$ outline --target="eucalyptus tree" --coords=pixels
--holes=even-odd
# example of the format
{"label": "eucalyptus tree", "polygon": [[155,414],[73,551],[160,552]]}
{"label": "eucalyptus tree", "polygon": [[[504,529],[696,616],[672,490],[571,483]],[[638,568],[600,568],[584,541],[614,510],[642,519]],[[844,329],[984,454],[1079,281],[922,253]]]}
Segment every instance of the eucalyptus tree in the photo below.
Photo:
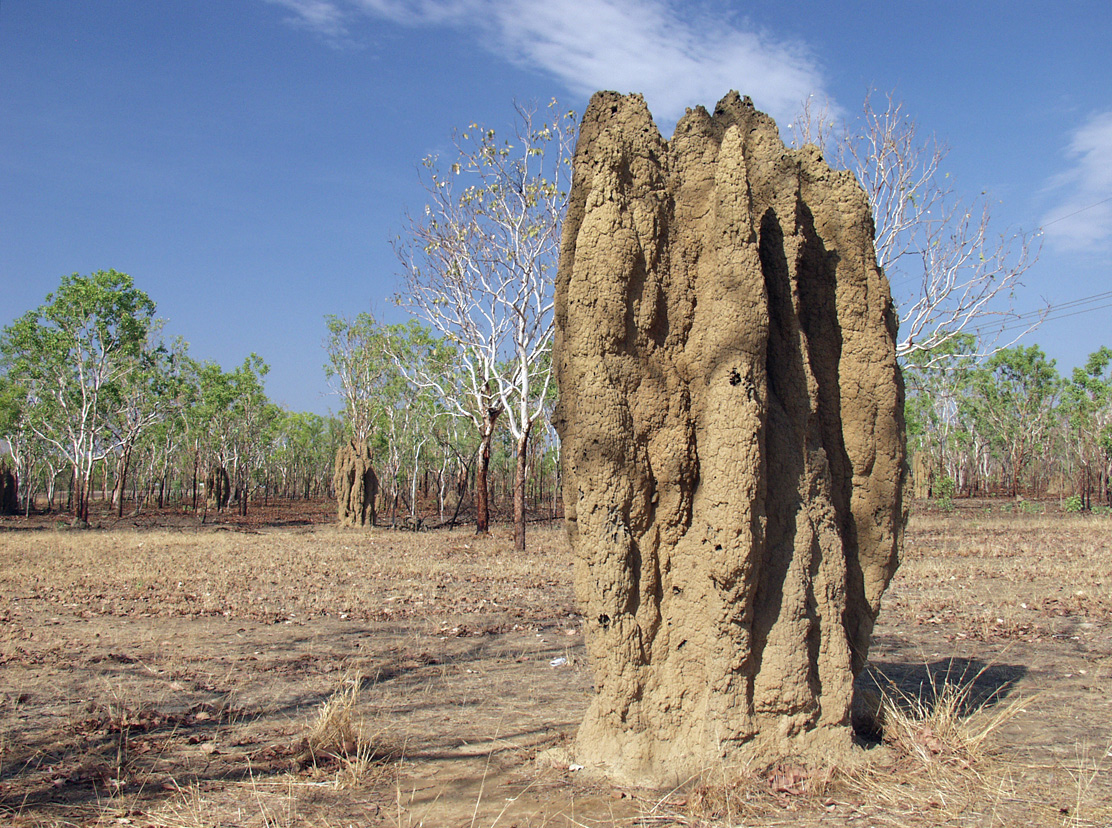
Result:
{"label": "eucalyptus tree", "polygon": [[999,448],[1006,465],[1009,491],[1014,496],[1019,493],[1021,478],[1036,454],[1045,443],[1058,415],[1056,408],[1062,384],[1053,359],[1049,359],[1037,345],[1000,349],[984,362],[972,379],[977,414],[984,423],[994,444]]}
{"label": "eucalyptus tree", "polygon": [[1085,508],[1091,508],[1095,474],[1098,497],[1104,500],[1106,505],[1112,506],[1112,369],[1112,350],[1103,346],[1089,356],[1085,365],[1074,369],[1071,379],[1064,387],[1063,402],[1067,417],[1070,439],[1083,472],[1080,493]]}
{"label": "eucalyptus tree", "polygon": [[257,355],[253,353],[232,373],[235,396],[233,433],[236,450],[235,483],[240,514],[246,516],[255,471],[263,468],[268,453],[271,449],[274,426],[280,414],[280,408],[269,400],[264,389],[265,376],[269,373],[269,366]]}
{"label": "eucalyptus tree", "polygon": [[334,428],[330,418],[310,412],[283,411],[279,414],[275,423],[274,455],[270,461],[281,477],[283,494],[307,500],[322,493],[332,475],[332,466],[340,442],[338,429]]}
{"label": "eucalyptus tree", "polygon": [[[414,318],[408,322],[382,327],[383,344],[393,363],[389,378],[381,384],[376,409],[383,425],[382,433],[387,443],[387,472],[392,488],[395,520],[403,479],[408,485],[408,498],[411,522],[417,523],[417,493],[421,466],[433,461],[439,422],[449,415],[441,389],[453,377],[458,376],[458,352]],[[438,383],[422,382],[423,378],[436,378]]]}
{"label": "eucalyptus tree", "polygon": [[151,337],[155,329],[155,304],[144,292],[135,287],[130,276],[113,270],[63,277],[58,290],[48,295],[44,304],[18,318],[0,336],[0,357],[9,380],[25,391],[24,412],[33,434],[57,451],[71,467],[74,484],[74,514],[79,520],[88,521],[91,473],[95,464],[121,449],[120,435],[112,430],[109,422],[128,404],[126,386],[144,371],[156,346]]}
{"label": "eucalyptus tree", "polygon": [[[175,404],[167,407],[163,417],[151,426],[136,446],[137,467],[145,476],[147,488],[159,509],[167,504],[168,495],[167,488],[173,489],[174,474],[183,472],[192,461],[192,454],[185,450],[188,446],[187,440],[185,403],[190,389],[184,385],[179,385],[181,395],[175,400]],[[181,486],[182,503],[188,489],[183,480]]]}
{"label": "eucalyptus tree", "polygon": [[[6,375],[0,372],[0,449],[6,450],[11,464],[10,471],[15,482],[16,490],[14,494],[18,500],[18,509],[28,515],[34,496],[34,476],[38,459],[42,449],[39,441],[30,425],[27,415],[27,393]],[[0,512],[7,508],[7,504],[0,502]],[[0,451],[0,461],[3,460],[3,451]],[[0,471],[5,465],[0,462]]]}
{"label": "eucalyptus tree", "polygon": [[436,377],[441,387],[450,387],[455,363],[453,348],[415,319],[392,325],[379,324],[370,313],[359,313],[354,319],[326,316],[329,334],[325,345],[329,360],[324,370],[344,402],[343,415],[345,426],[357,444],[366,444],[377,461],[380,483],[386,488],[395,524],[399,503],[406,498],[411,520],[417,520],[416,488],[421,466],[431,460],[431,447],[436,443],[437,421],[445,412],[438,392],[431,384],[418,382],[418,377]]}
{"label": "eucalyptus tree", "polygon": [[1044,313],[1018,314],[1013,310],[1010,298],[1040,254],[1039,234],[1015,231],[1000,235],[993,230],[989,198],[965,199],[957,195],[945,166],[948,149],[932,136],[922,136],[918,122],[907,112],[904,104],[889,94],[882,106],[876,106],[870,91],[856,120],[837,127],[825,111],[817,111],[810,98],[791,127],[797,143],[810,142],[826,148],[836,163],[853,172],[868,195],[874,216],[877,260],[890,281],[900,321],[897,351],[901,358],[935,352],[950,339],[963,333],[976,335],[981,356],[988,356],[1002,346],[1010,345],[1039,324]]}
{"label": "eucalyptus tree", "polygon": [[134,371],[112,389],[107,426],[118,448],[115,453],[116,467],[116,482],[111,498],[120,518],[123,513],[124,495],[134,451],[138,443],[158,425],[173,418],[175,412],[183,404],[184,390],[178,369],[185,354],[186,344],[179,339],[171,348],[159,345],[144,352]]}
{"label": "eucalyptus tree", "polygon": [[977,366],[977,343],[971,334],[958,334],[930,350],[910,353],[904,361],[903,370],[906,386],[905,418],[907,425],[909,454],[923,452],[930,460],[930,477],[940,480],[950,478],[959,488],[970,489],[975,485],[982,441],[970,405],[971,381]]}
{"label": "eucalyptus tree", "polygon": [[324,370],[334,390],[344,401],[343,415],[354,439],[360,443],[369,442],[375,429],[382,387],[392,382],[397,370],[387,347],[387,334],[385,328],[378,323],[372,314],[364,312],[350,320],[336,315],[325,316],[328,334],[325,344],[328,361]]}
{"label": "eucalyptus tree", "polygon": [[219,510],[229,505],[234,495],[240,514],[246,515],[253,470],[261,466],[269,446],[267,439],[279,410],[267,399],[263,385],[269,366],[253,352],[236,369],[225,371],[215,363],[194,363],[191,370],[196,386],[188,414],[198,466],[207,461],[206,496]]}
{"label": "eucalyptus tree", "polygon": [[542,414],[551,376],[548,355],[553,337],[553,284],[559,249],[561,224],[570,188],[571,160],[576,128],[575,113],[560,112],[554,100],[545,115],[518,105],[513,137],[504,141],[491,129],[474,124],[454,137],[454,156],[445,164],[435,155],[423,159],[423,178],[429,199],[421,216],[408,216],[408,233],[394,245],[403,268],[405,289],[396,300],[459,350],[461,384],[455,385],[441,377],[412,374],[419,387],[434,389],[456,415],[471,422],[480,436],[476,479],[477,533],[489,531],[488,468],[495,425],[503,414],[516,443],[517,465],[514,492],[515,549],[525,549],[524,493],[528,442],[533,426]]}

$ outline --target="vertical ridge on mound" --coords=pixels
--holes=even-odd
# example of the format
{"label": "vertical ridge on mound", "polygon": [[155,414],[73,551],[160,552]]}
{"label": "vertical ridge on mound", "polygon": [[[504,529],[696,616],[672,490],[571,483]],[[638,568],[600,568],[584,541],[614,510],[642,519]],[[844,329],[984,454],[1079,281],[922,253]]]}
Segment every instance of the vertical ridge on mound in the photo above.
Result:
{"label": "vertical ridge on mound", "polygon": [[641,96],[595,94],[582,122],[556,289],[556,367],[560,396],[555,420],[563,445],[565,507],[577,565],[575,590],[588,620],[588,644],[597,692],[577,740],[581,759],[638,782],[686,775],[742,747],[794,751],[809,743],[847,742],[852,680],[864,663],[881,595],[895,569],[903,521],[904,453],[901,380],[895,357],[896,322],[887,282],[875,263],[870,208],[850,173],[831,171],[813,146],[794,152],[784,148],[774,122],[733,91],[710,113],[699,107],[681,119],[670,142],[663,141]]}

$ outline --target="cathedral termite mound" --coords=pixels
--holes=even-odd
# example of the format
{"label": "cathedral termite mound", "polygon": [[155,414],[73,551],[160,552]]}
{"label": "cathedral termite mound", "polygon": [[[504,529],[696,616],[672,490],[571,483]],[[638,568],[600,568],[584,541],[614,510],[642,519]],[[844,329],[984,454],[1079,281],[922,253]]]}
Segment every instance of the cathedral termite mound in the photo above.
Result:
{"label": "cathedral termite mound", "polygon": [[870,206],[852,174],[830,170],[815,147],[787,150],[773,121],[733,91],[710,113],[700,107],[680,119],[671,142],[663,140],[641,96],[599,92],[583,115],[557,281],[555,359],[566,515],[576,561],[576,593],[587,619],[587,643],[597,690],[576,741],[577,760],[625,781],[656,784],[686,778],[726,758],[843,754],[851,746],[850,712],[854,678],[863,668],[883,592],[897,567],[906,473],[902,381],[896,358],[896,321],[888,283],[876,264]]}
{"label": "cathedral termite mound", "polygon": [[364,442],[350,440],[337,451],[333,483],[338,505],[338,519],[341,526],[359,526],[374,525],[376,521],[375,503],[378,490],[378,480],[372,466],[370,447]]}

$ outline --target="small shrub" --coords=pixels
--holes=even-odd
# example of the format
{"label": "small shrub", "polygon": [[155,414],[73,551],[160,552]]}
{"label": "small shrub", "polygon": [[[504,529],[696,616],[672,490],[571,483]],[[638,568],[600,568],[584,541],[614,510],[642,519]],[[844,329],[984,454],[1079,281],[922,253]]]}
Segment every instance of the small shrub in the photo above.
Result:
{"label": "small shrub", "polygon": [[1080,495],[1072,495],[1065,499],[1062,506],[1063,510],[1068,513],[1078,513],[1082,511],[1084,507],[1083,500]]}
{"label": "small shrub", "polygon": [[1041,503],[1033,501],[1021,500],[1018,505],[1019,511],[1024,514],[1033,515],[1043,514],[1045,510]]}
{"label": "small shrub", "polygon": [[943,510],[948,512],[954,509],[953,497],[956,492],[956,482],[950,477],[944,477],[938,483],[936,487],[936,504]]}

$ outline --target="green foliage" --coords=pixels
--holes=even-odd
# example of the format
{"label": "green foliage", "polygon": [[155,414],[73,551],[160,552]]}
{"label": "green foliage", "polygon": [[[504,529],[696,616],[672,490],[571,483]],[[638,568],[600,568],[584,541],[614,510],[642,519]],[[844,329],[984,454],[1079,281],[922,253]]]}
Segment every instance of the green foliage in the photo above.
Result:
{"label": "green foliage", "polygon": [[40,307],[23,315],[0,333],[0,440],[8,445],[24,498],[38,481],[52,504],[55,481],[76,481],[74,507],[79,516],[87,518],[90,476],[115,475],[114,494],[122,511],[125,481],[132,482],[137,503],[144,496],[143,485],[155,493],[160,504],[171,491],[183,498],[192,480],[214,467],[227,471],[244,511],[247,497],[261,486],[280,486],[288,493],[321,495],[330,483],[333,459],[343,433],[337,420],[309,414],[283,412],[267,398],[263,384],[269,367],[254,353],[232,370],[190,359],[185,341],[161,342],[154,303],[126,274],[101,270],[88,276],[66,276]]}
{"label": "green foliage", "polygon": [[1112,465],[1112,373],[1109,369],[1112,364],[1112,350],[1104,346],[1090,355],[1085,365],[1075,369],[1063,392],[1063,406],[1068,422],[1068,443],[1076,457],[1080,469],[1084,494],[1089,497],[1095,484],[1102,480],[1107,487],[1109,469]]}
{"label": "green foliage", "polygon": [[946,477],[957,478],[961,457],[968,451],[974,435],[969,426],[968,410],[972,375],[977,366],[975,361],[976,341],[969,334],[957,334],[930,351],[912,352],[905,361],[904,370],[906,389],[905,415],[907,423],[909,453],[923,451],[936,460],[933,465]]}
{"label": "green foliage", "polygon": [[1062,506],[1064,512],[1071,513],[1078,513],[1084,510],[1084,503],[1082,497],[1079,495],[1071,495],[1064,500]]}
{"label": "green foliage", "polygon": [[515,547],[523,550],[525,525],[522,504],[527,447],[535,423],[544,415],[552,375],[549,354],[554,332],[554,278],[558,260],[562,221],[570,188],[576,117],[552,101],[543,117],[532,109],[518,106],[514,137],[504,141],[493,130],[474,124],[455,138],[456,158],[444,167],[436,156],[424,158],[424,182],[429,198],[421,218],[410,218],[407,237],[398,239],[394,247],[404,269],[405,289],[395,300],[432,327],[445,341],[458,348],[460,370],[454,383],[426,374],[417,381],[422,388],[434,388],[456,416],[470,420],[481,442],[476,479],[478,532],[487,532],[487,469],[495,426],[502,420],[516,440],[518,462],[515,495]]}
{"label": "green foliage", "polygon": [[1021,480],[1036,451],[1042,446],[1055,422],[1055,408],[1062,383],[1053,360],[1049,360],[1036,344],[1028,347],[1018,346],[998,351],[972,374],[969,413],[994,448],[1000,452],[1010,472],[1010,491],[1012,495],[1018,494]]}
{"label": "green foliage", "polygon": [[283,411],[278,413],[273,425],[267,466],[279,479],[285,491],[298,497],[308,498],[321,493],[330,477],[334,460],[342,439],[342,428],[337,420],[312,413]]}
{"label": "green foliage", "polygon": [[956,492],[956,483],[951,477],[943,477],[936,485],[935,493],[936,495],[936,504],[942,509],[946,511],[952,511],[954,507],[953,498]]}
{"label": "green foliage", "polygon": [[87,518],[87,488],[94,463],[128,446],[151,419],[137,410],[158,390],[156,379],[160,350],[151,338],[156,329],[154,302],[134,285],[130,276],[111,270],[63,277],[58,290],[48,295],[44,304],[18,318],[0,334],[0,359],[8,379],[26,395],[17,404],[35,436],[70,463],[81,488],[75,507],[79,517]]}
{"label": "green foliage", "polygon": [[1076,486],[1086,509],[1095,500],[1109,501],[1112,469],[1112,349],[1100,348],[1066,382],[1038,346],[1005,348],[986,358],[976,357],[979,349],[971,337],[961,335],[940,348],[906,357],[904,367],[909,453],[925,452],[927,468],[958,483],[958,489],[971,495],[1003,491],[1016,495],[1024,491],[1036,491],[1054,479],[1067,486]]}
{"label": "green foliage", "polygon": [[377,421],[377,400],[383,389],[396,380],[397,371],[388,349],[388,333],[370,313],[361,313],[351,320],[333,315],[325,316],[328,333],[325,346],[328,359],[324,372],[344,401],[344,418],[352,437],[361,442],[369,441],[381,423]]}

